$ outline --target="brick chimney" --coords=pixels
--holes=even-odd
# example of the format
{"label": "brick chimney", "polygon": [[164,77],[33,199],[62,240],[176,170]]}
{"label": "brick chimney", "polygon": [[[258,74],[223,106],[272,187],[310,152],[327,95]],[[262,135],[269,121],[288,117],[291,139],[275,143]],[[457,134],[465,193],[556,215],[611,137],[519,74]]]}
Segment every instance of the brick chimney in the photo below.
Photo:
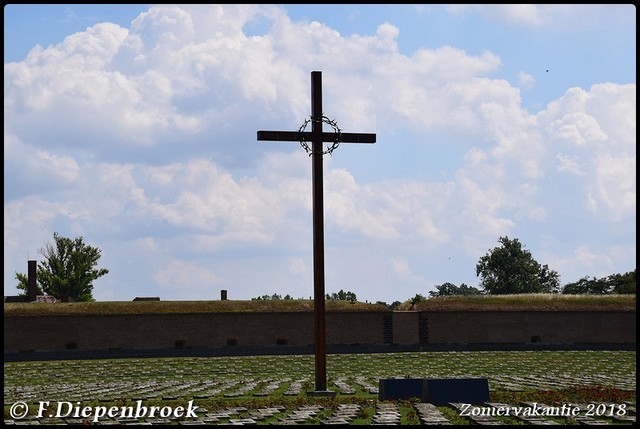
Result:
{"label": "brick chimney", "polygon": [[28,267],[27,290],[27,299],[29,302],[33,302],[37,300],[37,285],[36,281],[37,265],[37,261],[33,260],[28,260]]}

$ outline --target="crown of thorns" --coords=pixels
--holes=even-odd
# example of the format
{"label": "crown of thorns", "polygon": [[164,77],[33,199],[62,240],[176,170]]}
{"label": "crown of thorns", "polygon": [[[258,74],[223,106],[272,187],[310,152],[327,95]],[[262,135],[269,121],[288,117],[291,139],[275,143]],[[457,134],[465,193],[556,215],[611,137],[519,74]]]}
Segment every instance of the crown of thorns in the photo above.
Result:
{"label": "crown of thorns", "polygon": [[[299,129],[299,133],[303,133],[309,123],[313,121],[317,123],[326,123],[332,127],[335,135],[336,136],[333,142],[324,150],[323,150],[322,154],[331,154],[340,145],[342,137],[341,132],[336,122],[323,115],[319,119],[315,119],[312,117],[307,118],[304,122]],[[312,151],[309,145],[304,139],[304,136],[300,141],[301,145],[310,156]]]}

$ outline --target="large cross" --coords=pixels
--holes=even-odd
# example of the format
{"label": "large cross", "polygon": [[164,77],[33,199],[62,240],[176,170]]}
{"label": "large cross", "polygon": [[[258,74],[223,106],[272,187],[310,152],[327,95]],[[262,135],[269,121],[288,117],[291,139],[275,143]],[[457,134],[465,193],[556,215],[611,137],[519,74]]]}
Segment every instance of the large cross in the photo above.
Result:
{"label": "large cross", "polygon": [[333,393],[327,390],[326,379],[326,363],[325,298],[324,257],[323,206],[323,142],[333,142],[332,149],[338,144],[343,142],[358,143],[376,143],[376,134],[348,133],[342,133],[334,127],[334,132],[323,132],[323,125],[325,121],[322,105],[322,76],[320,71],[311,71],[311,114],[310,121],[312,125],[311,132],[305,132],[302,128],[298,131],[257,131],[257,140],[286,141],[311,142],[312,172],[313,230],[314,301],[315,370],[315,392],[309,393],[320,395]]}

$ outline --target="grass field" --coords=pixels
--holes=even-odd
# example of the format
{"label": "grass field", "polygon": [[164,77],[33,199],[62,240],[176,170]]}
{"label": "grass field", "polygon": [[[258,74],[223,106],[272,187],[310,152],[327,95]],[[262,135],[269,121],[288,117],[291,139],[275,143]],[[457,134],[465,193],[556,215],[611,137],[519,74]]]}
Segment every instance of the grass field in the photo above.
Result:
{"label": "grass field", "polygon": [[[117,404],[124,406],[139,400],[148,405],[178,405],[192,399],[201,409],[201,423],[241,423],[243,419],[260,424],[288,424],[292,421],[307,424],[328,423],[341,418],[349,424],[372,424],[380,418],[398,418],[397,424],[420,424],[425,422],[423,404],[412,401],[378,401],[377,383],[383,378],[488,378],[491,402],[514,405],[533,402],[554,406],[589,403],[623,413],[617,416],[596,416],[598,421],[609,424],[631,423],[621,418],[635,419],[636,387],[636,351],[493,351],[489,352],[424,352],[327,355],[328,388],[337,393],[334,398],[310,397],[305,393],[314,389],[314,361],[312,355],[139,359],[73,361],[17,362],[4,364],[5,420],[9,419],[9,406],[19,400],[30,404],[34,415],[38,401],[67,401],[84,405]],[[473,424],[472,420],[450,405],[434,410],[452,424]],[[527,425],[531,422],[507,416],[499,418],[502,423]],[[550,417],[546,420],[564,424],[578,423],[579,419]],[[178,424],[178,421],[167,420],[158,424]]]}

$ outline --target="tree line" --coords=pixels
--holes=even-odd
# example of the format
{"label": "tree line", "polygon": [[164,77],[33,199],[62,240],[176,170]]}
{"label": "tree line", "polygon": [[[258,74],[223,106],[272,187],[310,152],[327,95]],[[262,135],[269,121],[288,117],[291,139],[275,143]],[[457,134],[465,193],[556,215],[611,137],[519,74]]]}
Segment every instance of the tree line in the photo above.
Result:
{"label": "tree line", "polygon": [[[345,291],[341,289],[339,292],[325,295],[326,300],[334,301],[341,300],[339,301],[357,302],[357,297],[355,293],[349,291]],[[301,298],[294,298],[288,294],[283,297],[279,294],[275,294],[269,295],[268,294],[257,297],[251,298],[251,300],[286,300],[303,299]]]}
{"label": "tree line", "polygon": [[[539,264],[517,238],[511,239],[505,235],[498,239],[500,245],[490,250],[480,258],[476,266],[476,274],[480,279],[479,287],[469,286],[463,283],[458,286],[449,282],[435,286],[435,290],[429,292],[430,298],[445,296],[491,294],[495,295],[541,293],[584,294],[602,295],[607,294],[636,294],[636,270],[620,274],[614,274],[601,278],[590,277],[586,276],[575,282],[568,283],[560,287],[560,275],[546,265]],[[54,232],[54,244],[47,243],[39,252],[45,259],[38,263],[36,275],[37,294],[41,295],[48,294],[62,302],[77,301],[93,301],[93,282],[110,271],[105,268],[96,268],[102,252],[99,248],[85,244],[81,236],[72,240]],[[326,294],[326,300],[357,301],[356,293],[341,290],[336,293]],[[28,279],[25,274],[16,272],[17,287],[26,296]],[[289,295],[272,294],[256,297],[251,300],[266,300],[295,299]],[[426,297],[419,294],[411,299],[413,305]],[[401,304],[398,300],[389,307]],[[383,302],[377,302],[389,306]]]}

